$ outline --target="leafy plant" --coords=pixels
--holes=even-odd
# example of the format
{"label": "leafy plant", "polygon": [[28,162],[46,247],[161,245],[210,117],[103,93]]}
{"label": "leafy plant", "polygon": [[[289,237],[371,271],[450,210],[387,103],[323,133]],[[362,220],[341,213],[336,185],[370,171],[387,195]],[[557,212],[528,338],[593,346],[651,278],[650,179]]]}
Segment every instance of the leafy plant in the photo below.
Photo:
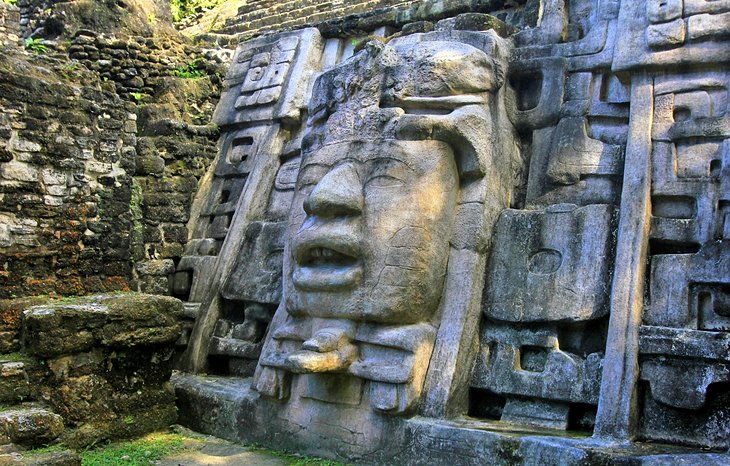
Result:
{"label": "leafy plant", "polygon": [[224,2],[224,0],[171,0],[170,4],[171,6],[173,21],[178,22],[203,10],[215,8]]}
{"label": "leafy plant", "polygon": [[37,54],[47,53],[47,47],[43,44],[44,40],[41,38],[35,38],[29,37],[25,39],[24,44],[25,48],[32,51]]}
{"label": "leafy plant", "polygon": [[0,3],[3,3],[11,5],[15,5],[17,4],[17,0],[0,0]]}
{"label": "leafy plant", "polygon": [[188,79],[195,79],[200,78],[206,76],[206,72],[198,67],[198,63],[196,60],[185,65],[183,65],[173,70],[173,74],[178,77]]}
{"label": "leafy plant", "polygon": [[137,102],[140,102],[144,99],[145,95],[139,92],[129,92],[130,96]]}

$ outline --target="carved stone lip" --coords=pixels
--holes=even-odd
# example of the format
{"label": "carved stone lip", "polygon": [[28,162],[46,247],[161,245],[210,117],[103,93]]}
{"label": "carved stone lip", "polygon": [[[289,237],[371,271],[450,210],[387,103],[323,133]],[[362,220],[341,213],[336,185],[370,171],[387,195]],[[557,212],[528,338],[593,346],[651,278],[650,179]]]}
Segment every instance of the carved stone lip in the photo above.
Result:
{"label": "carved stone lip", "polygon": [[354,286],[362,279],[363,269],[359,242],[349,235],[318,235],[312,236],[306,235],[294,243],[294,252],[295,265],[292,277],[295,287],[304,290],[331,291]]}

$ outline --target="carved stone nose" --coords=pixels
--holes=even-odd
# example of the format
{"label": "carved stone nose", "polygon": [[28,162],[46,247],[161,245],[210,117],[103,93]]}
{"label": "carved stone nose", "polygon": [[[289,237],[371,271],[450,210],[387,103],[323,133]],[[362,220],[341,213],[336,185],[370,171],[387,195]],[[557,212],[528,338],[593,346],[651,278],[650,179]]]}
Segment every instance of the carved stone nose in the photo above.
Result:
{"label": "carved stone nose", "polygon": [[362,185],[354,167],[350,163],[337,166],[327,173],[317,184],[304,202],[304,209],[307,214],[328,217],[347,215],[356,215],[362,213],[363,203]]}

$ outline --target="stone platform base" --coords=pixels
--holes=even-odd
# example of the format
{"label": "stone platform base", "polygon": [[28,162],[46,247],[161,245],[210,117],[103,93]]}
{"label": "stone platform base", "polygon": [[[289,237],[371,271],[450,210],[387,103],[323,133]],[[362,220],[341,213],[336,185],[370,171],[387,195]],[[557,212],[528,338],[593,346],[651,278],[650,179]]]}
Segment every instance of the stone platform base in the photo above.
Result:
{"label": "stone platform base", "polygon": [[349,440],[351,432],[343,433],[343,438],[324,438],[321,433],[312,435],[307,426],[292,430],[289,420],[282,419],[277,405],[266,403],[250,386],[250,379],[201,376],[179,373],[172,378],[178,400],[179,422],[197,431],[238,442],[256,442],[275,449],[284,449],[365,464],[432,465],[540,465],[583,466],[587,465],[658,466],[730,466],[730,454],[701,452],[687,448],[649,443],[635,443],[629,446],[608,446],[600,444],[590,437],[567,434],[560,436],[499,422],[470,419],[442,420],[420,417],[394,420],[386,429],[381,443],[374,449]]}

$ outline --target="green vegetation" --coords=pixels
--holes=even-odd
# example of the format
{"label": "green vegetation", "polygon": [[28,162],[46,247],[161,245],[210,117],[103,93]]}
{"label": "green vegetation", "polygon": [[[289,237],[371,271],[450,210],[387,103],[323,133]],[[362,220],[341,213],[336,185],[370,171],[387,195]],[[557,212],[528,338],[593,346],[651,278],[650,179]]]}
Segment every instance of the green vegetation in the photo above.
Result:
{"label": "green vegetation", "polygon": [[224,0],[171,0],[171,9],[174,22],[178,22],[203,10],[215,8],[224,2]]}
{"label": "green vegetation", "polygon": [[194,79],[201,78],[207,75],[203,69],[199,68],[200,62],[199,60],[195,60],[185,65],[183,65],[173,70],[173,74],[178,77],[188,79]]}
{"label": "green vegetation", "polygon": [[279,458],[287,462],[287,466],[349,466],[345,463],[341,463],[336,461],[321,458],[304,456],[284,451],[269,450],[256,443],[250,445],[252,449],[258,450],[259,452]]}
{"label": "green vegetation", "polygon": [[[189,433],[155,432],[139,439],[130,441],[117,442],[80,452],[82,466],[146,466],[169,455],[185,451],[199,449],[206,441],[206,436],[189,431]],[[255,444],[249,447],[263,454],[274,456],[282,460],[289,466],[347,466],[346,464],[324,459],[291,454],[286,452],[267,450]],[[66,450],[67,448],[62,445],[54,445],[23,452],[24,456],[37,456],[42,454]],[[128,422],[125,417],[124,422]]]}
{"label": "green vegetation", "polygon": [[17,0],[0,0],[0,3],[5,3],[11,5],[15,5],[17,4]]}
{"label": "green vegetation", "polygon": [[32,457],[44,454],[63,451],[67,449],[61,445],[52,445],[44,447],[33,449],[23,453],[23,456],[28,457]]}
{"label": "green vegetation", "polygon": [[43,44],[44,40],[41,38],[35,38],[29,37],[24,40],[24,45],[26,49],[32,51],[37,54],[41,54],[47,52],[47,47]]}
{"label": "green vegetation", "polygon": [[188,438],[179,434],[167,433],[152,433],[138,440],[113,444],[104,448],[81,452],[82,466],[147,465],[168,455],[185,449],[184,441]]}
{"label": "green vegetation", "polygon": [[0,354],[0,362],[29,362],[33,359],[26,354],[18,352],[14,352],[10,353]]}

